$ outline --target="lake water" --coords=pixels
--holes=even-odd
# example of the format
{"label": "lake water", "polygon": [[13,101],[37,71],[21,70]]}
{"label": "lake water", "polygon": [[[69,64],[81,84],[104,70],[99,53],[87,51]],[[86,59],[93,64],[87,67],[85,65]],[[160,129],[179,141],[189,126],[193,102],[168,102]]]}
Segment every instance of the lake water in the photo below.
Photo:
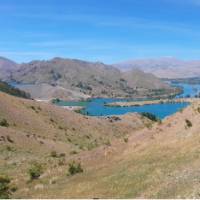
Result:
{"label": "lake water", "polygon": [[136,112],[140,113],[143,112],[149,112],[155,114],[158,118],[162,119],[168,116],[173,114],[189,105],[189,103],[171,103],[161,104],[147,105],[141,106],[121,107],[109,107],[104,104],[119,101],[127,101],[125,100],[113,99],[99,98],[95,98],[97,99],[92,99],[88,102],[66,102],[62,101],[55,104],[62,106],[84,106],[85,109],[82,110],[82,114],[85,114],[91,116],[102,116],[117,115],[121,115],[132,112]]}
{"label": "lake water", "polygon": [[194,85],[183,83],[174,83],[176,84],[171,84],[172,86],[181,87],[183,89],[183,93],[179,95],[177,95],[178,98],[183,97],[188,97],[186,96],[194,97],[200,93],[200,84],[192,84]]}
{"label": "lake water", "polygon": [[[190,104],[185,102],[183,103],[170,103],[162,104],[146,105],[142,106],[120,107],[109,107],[104,104],[119,101],[126,101],[128,100],[112,99],[99,98],[97,99],[92,99],[88,102],[62,102],[62,101],[57,105],[64,106],[84,106],[84,110],[82,110],[82,113],[91,116],[101,116],[118,115],[122,115],[131,112],[139,112],[137,113],[145,112],[149,112],[155,114],[158,118],[162,119],[173,114],[186,107]],[[177,96],[176,98],[180,98],[188,96],[195,97],[195,95],[199,94],[200,90],[200,85],[192,85],[183,83],[179,83],[177,84],[171,84],[174,86],[182,87],[183,89],[183,93]]]}
{"label": "lake water", "polygon": [[[149,112],[155,114],[158,118],[162,119],[173,114],[186,107],[190,104],[188,103],[170,103],[162,104],[146,105],[142,106],[120,107],[109,107],[104,104],[119,101],[126,101],[128,100],[116,99],[97,98],[95,99],[91,99],[90,101],[74,102],[69,102],[61,101],[56,103],[56,105],[63,106],[83,106],[84,108],[81,112],[84,114],[91,116],[102,116],[117,115],[121,115],[132,112],[139,112],[137,113],[145,112]],[[177,96],[176,98],[179,98],[189,96],[193,97],[198,94],[199,94],[200,90],[200,85],[192,85],[183,83],[179,83],[177,84],[171,84],[174,86],[178,86],[183,88],[183,93]],[[16,86],[17,88],[17,85],[13,85]]]}
{"label": "lake water", "polygon": [[186,103],[172,103],[161,104],[147,105],[141,106],[121,107],[110,107],[103,105],[106,103],[115,102],[113,101],[118,101],[120,100],[106,99],[93,99],[92,101],[88,103],[88,104],[83,111],[83,113],[92,116],[99,116],[118,115],[122,115],[131,112],[137,112],[139,113],[144,112],[148,112],[154,114],[159,118],[161,119],[165,118],[165,117],[173,114],[181,109],[186,107],[186,106],[190,104]]}

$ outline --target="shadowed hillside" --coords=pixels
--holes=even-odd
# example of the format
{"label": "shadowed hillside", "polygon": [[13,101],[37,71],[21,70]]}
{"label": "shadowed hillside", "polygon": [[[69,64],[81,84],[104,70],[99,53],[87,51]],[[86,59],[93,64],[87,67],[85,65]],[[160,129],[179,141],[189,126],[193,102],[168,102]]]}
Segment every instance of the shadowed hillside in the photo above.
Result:
{"label": "shadowed hillside", "polygon": [[1,81],[0,82],[0,91],[14,96],[25,98],[29,99],[31,97],[30,94],[18,89],[11,86],[5,82]]}

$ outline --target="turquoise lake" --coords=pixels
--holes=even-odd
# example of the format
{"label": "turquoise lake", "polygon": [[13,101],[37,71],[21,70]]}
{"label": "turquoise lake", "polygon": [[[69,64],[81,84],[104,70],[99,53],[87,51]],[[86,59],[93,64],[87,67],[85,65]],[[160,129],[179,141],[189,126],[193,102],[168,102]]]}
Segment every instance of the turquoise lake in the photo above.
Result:
{"label": "turquoise lake", "polygon": [[[138,107],[137,106],[125,107],[109,107],[104,105],[104,104],[112,102],[121,101],[128,101],[126,100],[116,99],[96,98],[95,99],[91,99],[90,101],[75,102],[71,102],[61,101],[56,103],[56,105],[61,106],[82,106],[85,108],[81,111],[83,115],[84,114],[91,116],[102,116],[117,115],[121,115],[132,112],[139,112],[137,113],[145,112],[149,112],[156,115],[158,118],[162,119],[173,114],[186,107],[190,104],[188,103],[170,103],[162,104],[146,105]],[[176,98],[179,98],[189,96],[193,97],[196,95],[200,92],[200,86],[199,84],[193,85],[181,83],[177,84],[171,84],[174,86],[178,86],[183,88],[183,93],[177,96]],[[12,84],[13,86],[18,87],[22,84]]]}
{"label": "turquoise lake", "polygon": [[197,96],[200,92],[200,86],[199,84],[195,84],[191,85],[192,84],[179,83],[175,83],[177,84],[172,84],[172,86],[181,87],[183,89],[183,93],[179,95],[176,96],[179,98],[183,97],[183,98],[188,96],[193,97],[195,97],[196,94]]}
{"label": "turquoise lake", "polygon": [[189,105],[189,103],[170,103],[162,104],[146,105],[142,106],[120,107],[109,107],[104,105],[104,104],[118,101],[128,101],[126,100],[113,99],[101,98],[95,98],[97,99],[92,99],[88,102],[66,102],[62,101],[55,104],[62,106],[84,106],[84,109],[80,113],[85,114],[91,116],[102,116],[117,115],[121,115],[132,112],[139,112],[137,113],[145,112],[149,112],[155,114],[158,118],[162,119],[168,116],[173,114]]}
{"label": "turquoise lake", "polygon": [[180,103],[171,104],[169,103],[165,104],[161,104],[147,105],[141,106],[121,107],[112,107],[104,106],[105,101],[107,103],[116,101],[117,100],[109,99],[93,99],[92,101],[88,103],[88,104],[83,112],[85,114],[87,114],[93,116],[98,116],[117,115],[122,115],[131,112],[139,112],[137,113],[146,112],[152,113],[154,114],[161,119],[165,118],[165,117],[173,114],[181,109],[186,107],[186,106],[190,104],[186,103]]}
{"label": "turquoise lake", "polygon": [[[102,116],[117,115],[121,115],[132,112],[139,112],[137,113],[145,112],[149,112],[156,115],[158,118],[163,119],[166,117],[171,115],[188,106],[190,104],[185,102],[183,103],[170,103],[162,104],[146,105],[142,106],[120,107],[109,107],[104,105],[104,104],[118,101],[128,101],[126,100],[116,99],[96,98],[97,99],[92,99],[88,102],[66,102],[60,101],[62,102],[57,103],[57,105],[64,106],[84,106],[84,110],[80,111],[84,114],[91,116]],[[183,88],[183,93],[177,96],[176,98],[180,98],[188,96],[193,97],[199,93],[200,91],[200,84],[194,85],[187,84],[181,83],[177,84],[172,84],[173,86],[177,86]]]}

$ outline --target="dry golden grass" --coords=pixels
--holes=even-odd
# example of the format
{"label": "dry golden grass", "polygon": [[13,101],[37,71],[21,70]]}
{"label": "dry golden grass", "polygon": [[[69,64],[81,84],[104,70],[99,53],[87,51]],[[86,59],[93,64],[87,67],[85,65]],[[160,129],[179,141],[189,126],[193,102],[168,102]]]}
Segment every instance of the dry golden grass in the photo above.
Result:
{"label": "dry golden grass", "polygon": [[[12,196],[16,198],[130,198],[200,198],[200,137],[199,133],[200,127],[200,105],[199,101],[195,101],[188,107],[182,111],[171,116],[163,120],[161,124],[148,125],[149,121],[141,118],[137,115],[124,115],[120,121],[116,121],[86,117],[46,104],[40,104],[33,101],[27,101],[0,94],[1,107],[0,117],[6,118],[11,126],[7,127],[0,127],[0,135],[4,136],[9,135],[15,143],[5,142],[1,142],[0,151],[0,167],[2,173],[7,174],[13,178],[12,184],[16,184],[19,188]],[[65,140],[65,129],[70,132],[70,136],[85,145],[86,141],[81,138],[89,133],[99,141],[99,146],[89,151],[78,149],[79,153],[71,155],[69,151],[76,150],[77,146]],[[27,172],[32,160],[35,160],[43,165],[44,172],[39,179],[30,182]],[[83,172],[72,176],[67,176],[68,170],[68,163],[73,160],[80,162],[83,168]],[[62,163],[60,157],[56,158],[49,155],[52,149],[60,153],[66,153],[65,159]],[[110,140],[111,146],[101,143],[100,136]],[[38,113],[29,106],[41,107]],[[44,144],[40,144],[41,135],[45,137],[43,140]],[[26,137],[27,132],[37,136]],[[186,120],[190,121],[193,126],[187,126]],[[124,142],[124,134],[129,140]],[[52,118],[55,122],[50,122],[48,118]],[[58,129],[61,125],[64,129]],[[8,149],[8,145],[13,148]],[[13,105],[13,109],[9,107]],[[14,118],[17,114],[18,118]]]}
{"label": "dry golden grass", "polygon": [[[26,184],[29,178],[27,173],[28,169],[33,161],[36,161],[44,165],[45,171],[47,178],[45,181],[49,182],[53,175],[52,173],[58,174],[57,167],[63,169],[65,174],[60,177],[66,177],[68,167],[68,163],[72,160],[79,160],[82,156],[82,154],[85,155],[85,161],[92,158],[89,152],[98,147],[101,149],[100,152],[106,147],[111,145],[116,140],[122,141],[130,133],[129,130],[136,130],[144,128],[150,121],[146,119],[142,119],[139,115],[135,114],[122,117],[120,120],[115,120],[114,118],[104,119],[88,117],[69,111],[63,109],[56,106],[44,103],[39,103],[32,100],[26,100],[10,96],[0,92],[0,121],[5,119],[8,123],[8,127],[0,126],[0,173],[9,175],[13,179],[12,182],[17,184],[19,188],[13,196],[19,197],[23,196],[22,194],[29,196],[28,193],[24,192],[23,188],[34,188],[34,183]],[[57,156],[52,156],[52,151],[56,152]],[[93,155],[94,160],[97,155]]]}

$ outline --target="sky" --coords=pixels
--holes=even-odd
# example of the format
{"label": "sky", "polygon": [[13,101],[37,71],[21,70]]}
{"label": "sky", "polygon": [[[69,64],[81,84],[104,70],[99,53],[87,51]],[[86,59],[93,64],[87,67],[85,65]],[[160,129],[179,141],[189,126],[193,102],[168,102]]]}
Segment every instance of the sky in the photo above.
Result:
{"label": "sky", "polygon": [[54,57],[74,58],[91,61],[99,61],[110,64],[132,59],[167,57],[175,57],[188,60],[200,59],[200,0],[0,0],[0,56],[6,57],[20,63],[38,59],[42,60],[50,59]]}

